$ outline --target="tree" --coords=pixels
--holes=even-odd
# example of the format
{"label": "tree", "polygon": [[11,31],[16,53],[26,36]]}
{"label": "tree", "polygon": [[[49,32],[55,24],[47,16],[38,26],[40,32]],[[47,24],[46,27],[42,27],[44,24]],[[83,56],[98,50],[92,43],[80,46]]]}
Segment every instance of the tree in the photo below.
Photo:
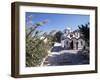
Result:
{"label": "tree", "polygon": [[78,26],[79,30],[82,35],[81,36],[89,46],[89,32],[90,28],[89,27],[89,23],[88,23],[84,25],[83,24],[80,26]]}
{"label": "tree", "polygon": [[53,36],[54,31],[51,31],[48,35],[48,42],[50,49],[53,47],[56,40],[54,34]]}
{"label": "tree", "polygon": [[59,32],[55,32],[57,33],[54,35],[56,39],[57,40],[55,41],[60,43],[61,41],[61,37],[63,33],[61,31],[57,31]]}
{"label": "tree", "polygon": [[[41,61],[42,62],[44,57],[48,55],[47,51],[48,49],[48,45],[44,43],[44,39],[47,37],[45,33],[42,34],[41,35],[41,31],[38,31],[37,28],[47,23],[48,22],[45,21],[37,23],[33,25],[31,26],[33,27],[26,28],[26,66],[28,67],[37,66],[41,65]],[[45,37],[42,39],[39,38],[44,35],[45,34]]]}

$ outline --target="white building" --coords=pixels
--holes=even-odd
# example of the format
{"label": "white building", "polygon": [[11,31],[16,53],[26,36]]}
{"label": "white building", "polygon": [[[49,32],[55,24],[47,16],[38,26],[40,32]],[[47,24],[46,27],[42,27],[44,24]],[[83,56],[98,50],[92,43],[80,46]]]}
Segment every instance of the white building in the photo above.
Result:
{"label": "white building", "polygon": [[85,41],[83,40],[79,31],[79,30],[72,31],[68,28],[69,29],[65,29],[63,35],[61,37],[61,43],[63,48],[68,49],[83,49],[85,45]]}

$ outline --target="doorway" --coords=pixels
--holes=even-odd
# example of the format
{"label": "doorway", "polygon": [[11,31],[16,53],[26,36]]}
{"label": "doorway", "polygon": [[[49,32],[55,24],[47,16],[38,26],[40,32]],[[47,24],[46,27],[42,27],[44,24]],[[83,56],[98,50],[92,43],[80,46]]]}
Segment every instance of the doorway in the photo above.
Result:
{"label": "doorway", "polygon": [[73,41],[71,41],[70,46],[71,49],[73,49]]}

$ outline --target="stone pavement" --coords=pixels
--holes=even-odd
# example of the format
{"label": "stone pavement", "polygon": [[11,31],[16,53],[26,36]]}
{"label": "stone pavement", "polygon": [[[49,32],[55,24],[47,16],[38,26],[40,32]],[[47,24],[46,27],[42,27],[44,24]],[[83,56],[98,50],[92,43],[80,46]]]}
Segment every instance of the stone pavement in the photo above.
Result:
{"label": "stone pavement", "polygon": [[79,52],[81,51],[77,50],[61,50],[63,51],[55,52],[51,52],[48,56],[44,63],[44,66],[51,66],[64,65],[72,65],[85,64],[89,64],[89,59],[88,59],[80,53]]}
{"label": "stone pavement", "polygon": [[82,50],[66,50],[62,48],[60,43],[55,43],[54,46],[45,60],[43,64],[43,66],[52,66],[65,65],[74,65],[85,64],[89,64],[89,57],[86,56],[88,55],[84,55]]}

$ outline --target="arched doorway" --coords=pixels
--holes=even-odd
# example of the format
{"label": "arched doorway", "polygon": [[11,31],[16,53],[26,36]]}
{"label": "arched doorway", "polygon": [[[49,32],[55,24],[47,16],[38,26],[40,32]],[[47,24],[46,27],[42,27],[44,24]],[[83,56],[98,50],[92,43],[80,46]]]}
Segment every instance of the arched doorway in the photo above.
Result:
{"label": "arched doorway", "polygon": [[73,49],[73,41],[71,41],[70,46],[71,49]]}

